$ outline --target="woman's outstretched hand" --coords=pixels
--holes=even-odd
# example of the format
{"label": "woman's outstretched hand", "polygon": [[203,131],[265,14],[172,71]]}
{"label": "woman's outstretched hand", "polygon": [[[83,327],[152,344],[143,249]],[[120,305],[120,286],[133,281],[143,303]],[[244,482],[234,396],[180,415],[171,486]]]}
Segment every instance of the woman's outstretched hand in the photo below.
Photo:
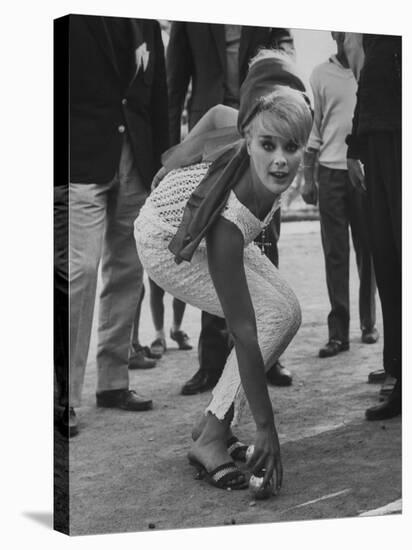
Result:
{"label": "woman's outstretched hand", "polygon": [[276,474],[275,493],[278,493],[281,487],[283,478],[283,468],[281,459],[280,448],[276,427],[273,425],[269,428],[257,429],[254,447],[254,451],[247,464],[254,475],[261,475],[262,470],[264,470],[262,488],[269,484],[275,472]]}

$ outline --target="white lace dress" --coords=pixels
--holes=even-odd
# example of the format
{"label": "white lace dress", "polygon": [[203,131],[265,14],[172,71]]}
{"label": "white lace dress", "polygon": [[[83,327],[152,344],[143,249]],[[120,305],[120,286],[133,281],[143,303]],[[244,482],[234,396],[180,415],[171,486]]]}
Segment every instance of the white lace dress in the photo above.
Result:
{"label": "white lace dress", "polygon": [[[147,273],[158,285],[177,298],[211,314],[223,317],[222,309],[208,269],[206,243],[202,240],[191,261],[176,264],[168,246],[180,223],[187,200],[207,172],[209,164],[203,163],[171,171],[148,198],[135,223],[135,236],[139,257]],[[265,364],[269,367],[281,355],[298,329],[301,319],[300,308],[294,293],[280,275],[278,270],[253,242],[256,237],[269,222],[277,208],[276,204],[263,222],[256,218],[249,209],[238,200],[235,193],[231,191],[226,206],[221,215],[235,224],[243,234],[245,246],[244,253],[244,262],[247,281],[255,311],[259,343]],[[235,401],[235,418],[238,419],[244,402],[235,350],[233,349],[228,358],[220,380],[214,389],[211,401],[206,409],[222,420],[231,405]]]}

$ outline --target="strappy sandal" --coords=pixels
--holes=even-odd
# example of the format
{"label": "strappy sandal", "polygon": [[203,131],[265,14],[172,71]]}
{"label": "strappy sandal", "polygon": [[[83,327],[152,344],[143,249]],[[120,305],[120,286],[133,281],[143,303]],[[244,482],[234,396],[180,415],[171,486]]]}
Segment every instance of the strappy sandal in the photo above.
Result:
{"label": "strappy sandal", "polygon": [[157,358],[160,358],[165,352],[167,348],[166,341],[164,338],[157,338],[152,342],[150,346],[150,350],[151,354],[157,356]]}
{"label": "strappy sandal", "polygon": [[233,460],[240,462],[246,462],[246,453],[249,446],[239,441],[239,439],[235,436],[231,436],[227,441],[227,449],[229,454]]}
{"label": "strappy sandal", "polygon": [[197,472],[197,479],[203,479],[212,486],[222,489],[229,490],[242,490],[248,488],[248,483],[244,475],[236,466],[233,462],[227,462],[210,471],[208,471],[204,465],[195,458],[189,457],[188,459],[190,464],[196,468]]}

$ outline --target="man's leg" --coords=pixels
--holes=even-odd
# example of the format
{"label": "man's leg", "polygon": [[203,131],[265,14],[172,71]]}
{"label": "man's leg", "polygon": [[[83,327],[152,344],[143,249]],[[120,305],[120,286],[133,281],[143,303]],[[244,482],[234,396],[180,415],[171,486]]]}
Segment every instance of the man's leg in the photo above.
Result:
{"label": "man's leg", "polygon": [[54,364],[56,379],[58,404],[63,407],[67,407],[69,400],[68,390],[69,386],[69,336],[68,332],[69,328],[69,301],[68,288],[69,288],[68,265],[68,185],[54,187]]}
{"label": "man's leg", "polygon": [[227,358],[230,352],[229,338],[226,325],[225,319],[202,311],[201,316],[201,330],[198,345],[198,350],[199,368],[192,378],[187,381],[182,388],[181,393],[184,395],[190,395],[206,391],[213,388],[216,384],[223,370]]}
{"label": "man's leg", "polygon": [[357,267],[359,276],[359,316],[363,342],[367,335],[371,338],[365,343],[373,343],[377,341],[378,335],[375,328],[376,318],[376,309],[375,302],[376,286],[373,265],[367,216],[367,210],[366,195],[353,187],[348,178],[347,183],[349,206],[349,218],[352,236],[353,245],[355,250]]}
{"label": "man's leg", "polygon": [[402,306],[401,293],[401,163],[400,140],[389,132],[385,134],[377,134],[368,138],[369,145],[368,156],[365,166],[371,228],[373,257],[377,284],[381,300],[384,330],[384,367],[387,372],[396,378],[400,377],[401,367],[401,311]]}
{"label": "man's leg", "polygon": [[120,161],[118,176],[112,186],[108,195],[107,216],[104,237],[101,268],[102,278],[102,289],[100,297],[97,358],[98,378],[97,384],[98,406],[111,406],[139,410],[151,407],[151,400],[141,400],[141,408],[136,401],[136,407],[129,401],[134,399],[129,393],[128,357],[133,319],[143,283],[143,269],[137,255],[136,246],[133,234],[134,222],[147,195],[134,166],[132,154],[128,141],[125,140]]}
{"label": "man's leg", "polygon": [[377,284],[381,300],[384,332],[384,344],[383,361],[385,372],[398,380],[391,394],[383,404],[367,409],[366,416],[368,420],[378,420],[395,416],[401,413],[401,333],[402,325],[401,264],[401,138],[400,134],[387,132],[368,136],[368,148],[365,160],[365,171],[368,203],[370,216],[372,250]]}
{"label": "man's leg", "polygon": [[141,308],[145,294],[145,286],[142,284],[142,289],[136,306],[132,324],[131,339],[129,353],[128,366],[129,370],[154,368],[156,365],[156,359],[159,357],[154,357],[151,353],[148,347],[144,347],[140,344],[139,331],[141,311]]}
{"label": "man's leg", "polygon": [[56,425],[61,433],[68,438],[78,434],[78,423],[74,409],[69,407],[69,280],[68,251],[69,231],[68,198],[69,194],[68,185],[54,187],[54,364],[57,394],[55,402],[54,413]]}
{"label": "man's leg", "polygon": [[349,242],[346,170],[333,170],[320,165],[319,170],[319,204],[321,236],[325,260],[326,278],[331,310],[328,316],[329,343],[318,353],[322,357],[328,357],[349,348],[349,330]]}
{"label": "man's leg", "polygon": [[100,260],[106,212],[106,203],[109,184],[70,184],[69,191],[69,255],[70,289],[70,339],[69,343],[70,355],[70,407],[78,407],[80,403],[93,319],[97,280],[98,266]]}

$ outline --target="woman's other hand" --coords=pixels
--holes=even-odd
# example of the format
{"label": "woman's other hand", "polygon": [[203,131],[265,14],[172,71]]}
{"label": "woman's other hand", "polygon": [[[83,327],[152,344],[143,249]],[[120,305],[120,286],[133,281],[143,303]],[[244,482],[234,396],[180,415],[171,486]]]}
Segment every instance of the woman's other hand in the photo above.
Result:
{"label": "woman's other hand", "polygon": [[168,170],[163,166],[162,166],[155,175],[152,181],[151,187],[151,191],[152,191],[158,186],[161,181],[166,175],[168,172]]}
{"label": "woman's other hand", "polygon": [[301,187],[300,191],[303,199],[306,204],[316,206],[318,199],[318,189],[315,181],[311,180],[306,180]]}
{"label": "woman's other hand", "polygon": [[278,493],[281,487],[283,478],[283,468],[281,459],[280,448],[276,427],[273,425],[269,428],[258,428],[256,432],[254,451],[247,464],[254,475],[261,475],[262,470],[264,470],[262,488],[269,484],[275,472],[276,473],[275,492]]}
{"label": "woman's other hand", "polygon": [[354,188],[360,191],[366,192],[365,180],[363,166],[361,162],[356,159],[348,158],[347,161],[348,173],[350,181]]}

